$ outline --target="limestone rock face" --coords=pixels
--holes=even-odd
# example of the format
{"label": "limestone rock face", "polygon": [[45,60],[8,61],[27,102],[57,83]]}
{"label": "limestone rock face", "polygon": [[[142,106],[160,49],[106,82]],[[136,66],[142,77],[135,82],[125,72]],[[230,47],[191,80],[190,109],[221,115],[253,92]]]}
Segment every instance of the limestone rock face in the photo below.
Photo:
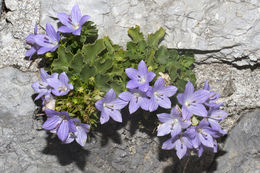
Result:
{"label": "limestone rock face", "polygon": [[39,0],[22,1],[18,0],[5,0],[4,2],[6,7],[6,11],[2,11],[0,19],[0,68],[7,66],[14,66],[24,71],[37,71],[37,63],[32,63],[26,59],[25,61],[25,56],[26,48],[30,48],[30,46],[26,44],[25,38],[31,33],[33,33],[33,31],[35,24],[39,23],[39,9],[40,5]]}
{"label": "limestone rock face", "polygon": [[260,139],[260,128],[259,124],[260,120],[260,110],[258,109],[246,114],[245,114],[236,127],[233,128],[230,133],[225,142],[222,153],[221,151],[216,158],[216,160],[212,167],[215,171],[212,172],[221,173],[225,172],[236,173],[260,173],[260,147],[259,143]]}
{"label": "limestone rock face", "polygon": [[[225,1],[205,0],[198,0],[194,1],[186,0],[157,0],[153,1],[129,0],[91,0],[87,1],[77,1],[83,13],[92,16],[91,20],[95,22],[99,27],[101,36],[109,35],[115,43],[124,43],[128,40],[127,33],[127,29],[135,25],[140,25],[142,30],[146,32],[152,32],[163,26],[166,30],[167,34],[163,43],[172,48],[188,49],[192,49],[196,50],[196,61],[199,63],[223,62],[228,62],[238,66],[255,65],[260,63],[260,35],[259,31],[260,27],[260,1],[252,0],[229,0]],[[68,0],[48,0],[50,1],[41,0],[41,25],[43,26],[50,21],[55,22],[53,19],[57,17],[56,13],[61,12],[69,13],[75,2]]]}

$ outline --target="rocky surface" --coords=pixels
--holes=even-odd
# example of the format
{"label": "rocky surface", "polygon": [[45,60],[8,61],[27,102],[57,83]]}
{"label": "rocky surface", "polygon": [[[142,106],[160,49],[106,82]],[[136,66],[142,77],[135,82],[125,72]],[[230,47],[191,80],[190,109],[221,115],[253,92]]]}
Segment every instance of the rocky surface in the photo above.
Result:
{"label": "rocky surface", "polygon": [[4,5],[5,3],[6,10],[2,12],[0,19],[0,68],[7,66],[13,66],[18,68],[24,71],[37,71],[37,62],[32,63],[26,60],[24,56],[26,49],[24,48],[28,48],[31,46],[26,45],[25,39],[28,34],[33,32],[34,26],[35,24],[39,23],[39,10],[40,4],[38,0],[32,0],[28,1],[24,0],[4,0]]}
{"label": "rocky surface", "polygon": [[[255,65],[260,63],[260,35],[259,31],[260,27],[260,1],[254,0],[228,0],[224,1],[206,0],[198,0],[194,1],[186,0],[156,0],[152,1],[148,0],[114,0],[110,1],[106,0],[92,0],[88,1],[77,1],[83,13],[92,16],[91,20],[97,24],[100,30],[101,36],[105,35],[109,35],[115,43],[124,43],[128,40],[127,33],[128,28],[139,24],[144,32],[152,32],[163,26],[166,30],[167,34],[164,42],[168,47],[184,49],[191,49],[198,50],[196,53],[196,61],[205,63],[220,62],[228,62],[238,66]],[[45,26],[46,22],[53,21],[57,17],[56,13],[61,12],[65,12],[69,13],[75,2],[68,0],[48,0],[50,1],[41,0],[41,25]]]}
{"label": "rocky surface", "polygon": [[216,160],[212,166],[211,171],[217,173],[222,173],[226,172],[231,173],[260,173],[260,147],[259,143],[260,139],[260,128],[259,124],[260,120],[260,108],[249,113],[245,114],[236,127],[233,128],[230,133],[225,142],[225,144],[222,152],[219,152]]}
{"label": "rocky surface", "polygon": [[[68,145],[62,145],[55,135],[48,134],[41,129],[42,117],[35,118],[34,114],[36,107],[31,97],[33,93],[30,85],[36,80],[37,60],[32,63],[24,59],[25,48],[31,47],[26,45],[25,39],[28,34],[33,32],[34,24],[39,24],[44,27],[47,21],[55,22],[56,12],[69,12],[75,1],[62,0],[51,0],[47,1],[39,0],[3,0],[5,7],[0,18],[0,81],[2,85],[0,89],[0,172],[45,172],[86,172],[90,173],[101,172],[213,172],[221,173],[226,172],[237,172],[258,173],[260,168],[259,163],[259,110],[248,114],[243,112],[260,107],[260,81],[259,62],[260,38],[259,34],[260,24],[260,2],[256,0],[238,0],[216,1],[199,0],[193,2],[186,0],[155,0],[151,1],[145,0],[100,0],[78,1],[83,13],[90,15],[92,20],[99,26],[101,36],[106,35],[110,36],[114,42],[123,45],[128,40],[127,29],[137,24],[141,26],[142,32],[153,32],[162,26],[166,29],[167,34],[163,43],[169,47],[189,49],[195,49],[197,65],[194,70],[197,76],[198,86],[202,86],[204,80],[208,80],[213,90],[221,93],[225,108],[231,116],[221,124],[224,128],[231,131],[225,142],[225,146],[214,161],[214,154],[207,153],[200,159],[195,156],[187,157],[180,161],[177,158],[174,151],[166,152],[159,149],[163,139],[158,139],[144,129],[136,130],[139,119],[134,117],[126,123],[121,125],[115,123],[105,126],[94,135],[92,134],[87,144],[83,149],[76,144]],[[239,124],[232,131],[231,128],[236,125],[239,120]],[[22,70],[28,72],[21,72],[15,68]],[[40,32],[44,31],[40,27]]]}

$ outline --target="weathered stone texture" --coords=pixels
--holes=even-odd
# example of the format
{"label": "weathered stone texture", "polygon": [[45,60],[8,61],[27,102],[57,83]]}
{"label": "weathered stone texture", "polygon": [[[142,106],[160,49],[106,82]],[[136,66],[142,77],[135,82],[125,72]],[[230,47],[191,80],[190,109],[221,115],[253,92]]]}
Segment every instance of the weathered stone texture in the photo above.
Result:
{"label": "weathered stone texture", "polygon": [[213,164],[211,169],[216,170],[212,172],[218,173],[222,173],[226,172],[233,173],[260,173],[260,143],[259,145],[260,138],[259,133],[260,135],[260,128],[259,124],[260,120],[260,108],[249,113],[245,114],[236,127],[233,128],[230,133],[225,142],[224,146],[223,151],[219,153],[214,164]]}
{"label": "weathered stone texture", "polygon": [[29,33],[32,33],[35,25],[39,23],[39,10],[40,4],[38,0],[27,0],[22,1],[20,0],[6,0],[4,1],[6,8],[9,10],[3,12],[0,18],[0,68],[7,66],[14,66],[24,71],[37,71],[37,62],[30,64],[31,62],[25,59],[24,55],[26,51],[25,47],[26,48],[31,48],[26,43],[25,39]]}
{"label": "weathered stone texture", "polygon": [[[260,35],[259,31],[260,27],[260,1],[250,0],[228,0],[224,1],[206,0],[198,0],[194,1],[186,0],[164,0],[160,1],[156,0],[152,1],[148,0],[115,0],[111,1],[105,0],[77,1],[83,13],[92,16],[91,20],[95,22],[99,27],[101,36],[109,35],[115,43],[124,43],[128,40],[127,31],[128,28],[136,25],[140,25],[142,30],[146,32],[152,32],[163,26],[166,30],[167,34],[163,43],[172,48],[189,49],[199,50],[196,54],[196,61],[205,63],[218,62],[228,62],[238,66],[255,65],[260,63]],[[41,0],[41,23],[43,26],[50,21],[54,22],[52,17],[56,17],[56,13],[61,12],[65,12],[69,13],[75,2],[68,0],[51,0],[49,1]]]}

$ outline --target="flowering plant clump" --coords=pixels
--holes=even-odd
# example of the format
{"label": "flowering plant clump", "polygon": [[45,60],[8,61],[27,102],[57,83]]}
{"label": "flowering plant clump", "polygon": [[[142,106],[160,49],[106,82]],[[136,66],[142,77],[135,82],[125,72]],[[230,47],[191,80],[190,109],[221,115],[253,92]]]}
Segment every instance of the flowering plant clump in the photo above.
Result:
{"label": "flowering plant clump", "polygon": [[[203,89],[195,91],[192,83],[197,82],[191,68],[194,61],[192,52],[170,49],[159,45],[165,34],[165,30],[162,28],[145,38],[138,26],[129,29],[128,33],[131,39],[126,46],[126,50],[115,44],[107,37],[98,39],[98,32],[93,22],[89,21],[90,16],[81,14],[79,7],[75,4],[70,14],[58,13],[57,17],[62,25],[58,28],[57,32],[51,24],[46,24],[46,34],[38,34],[36,25],[33,34],[29,35],[25,40],[33,47],[24,54],[31,60],[38,56],[44,59],[45,67],[40,69],[41,79],[31,85],[37,94],[35,100],[42,99],[42,109],[48,117],[42,128],[56,134],[63,143],[70,143],[75,141],[83,147],[86,142],[88,133],[98,125],[106,123],[111,119],[119,123],[123,122],[121,110],[128,106],[129,113],[133,114],[139,109],[156,114],[156,110],[165,111],[171,108],[171,113],[161,113],[157,114],[159,124],[156,136],[170,135],[169,139],[163,143],[162,148],[168,150],[173,148],[177,150],[177,156],[181,159],[189,150],[196,149],[200,156],[206,147],[216,153],[217,147],[216,139],[226,133],[218,123],[227,117],[227,112],[219,109],[224,104],[216,102],[219,95],[211,91],[207,80]],[[179,104],[175,105],[174,99],[176,95]]]}

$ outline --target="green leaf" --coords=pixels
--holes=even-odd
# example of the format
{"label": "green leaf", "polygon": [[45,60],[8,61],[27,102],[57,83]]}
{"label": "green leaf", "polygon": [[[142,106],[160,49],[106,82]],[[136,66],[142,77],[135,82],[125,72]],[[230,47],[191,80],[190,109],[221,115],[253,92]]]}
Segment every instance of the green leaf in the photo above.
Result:
{"label": "green leaf", "polygon": [[182,63],[185,67],[189,68],[195,61],[196,60],[192,57],[183,57],[183,62]]}
{"label": "green leaf", "polygon": [[110,54],[114,53],[115,49],[113,47],[111,40],[110,41],[109,37],[104,37],[104,43],[107,49]]}
{"label": "green leaf", "polygon": [[73,57],[73,59],[70,65],[70,68],[73,69],[74,72],[79,74],[80,73],[82,69],[84,64],[83,63],[83,56],[80,52],[79,50],[77,53],[77,55],[76,53]]}
{"label": "green leaf", "polygon": [[131,38],[132,40],[132,42],[136,43],[142,40],[144,40],[144,36],[143,35],[140,31],[140,28],[137,24],[136,26],[131,28],[128,30],[128,34]]}
{"label": "green leaf", "polygon": [[106,49],[106,47],[104,43],[104,40],[102,39],[97,39],[95,43],[91,44],[84,45],[82,49],[82,54],[84,55],[84,59],[83,60],[86,64],[88,63],[93,64],[96,59],[101,52]]}
{"label": "green leaf", "polygon": [[89,78],[93,76],[93,78],[96,74],[96,70],[95,67],[91,66],[86,64],[86,66],[85,64],[80,74],[80,80],[85,82],[89,80]]}
{"label": "green leaf", "polygon": [[169,57],[170,55],[168,50],[165,46],[161,46],[157,52],[156,51],[156,55],[155,55],[159,63],[164,65],[168,63],[169,63]]}
{"label": "green leaf", "polygon": [[68,68],[72,59],[73,55],[70,51],[67,51],[65,46],[63,45],[59,45],[57,53],[58,54],[58,58],[53,61],[51,67],[52,67],[52,71],[55,72],[67,72],[68,70]]}
{"label": "green leaf", "polygon": [[100,74],[106,73],[111,67],[112,69],[112,65],[113,61],[110,59],[105,60],[103,61],[99,59],[98,58],[95,64],[96,70],[97,68],[97,73]]}
{"label": "green leaf", "polygon": [[97,75],[95,78],[95,80],[97,88],[104,92],[107,92],[111,87],[111,86],[107,84],[108,78],[104,75]]}
{"label": "green leaf", "polygon": [[148,35],[148,44],[152,47],[158,47],[159,42],[161,41],[165,34],[165,30],[161,27],[159,30],[152,34]]}

